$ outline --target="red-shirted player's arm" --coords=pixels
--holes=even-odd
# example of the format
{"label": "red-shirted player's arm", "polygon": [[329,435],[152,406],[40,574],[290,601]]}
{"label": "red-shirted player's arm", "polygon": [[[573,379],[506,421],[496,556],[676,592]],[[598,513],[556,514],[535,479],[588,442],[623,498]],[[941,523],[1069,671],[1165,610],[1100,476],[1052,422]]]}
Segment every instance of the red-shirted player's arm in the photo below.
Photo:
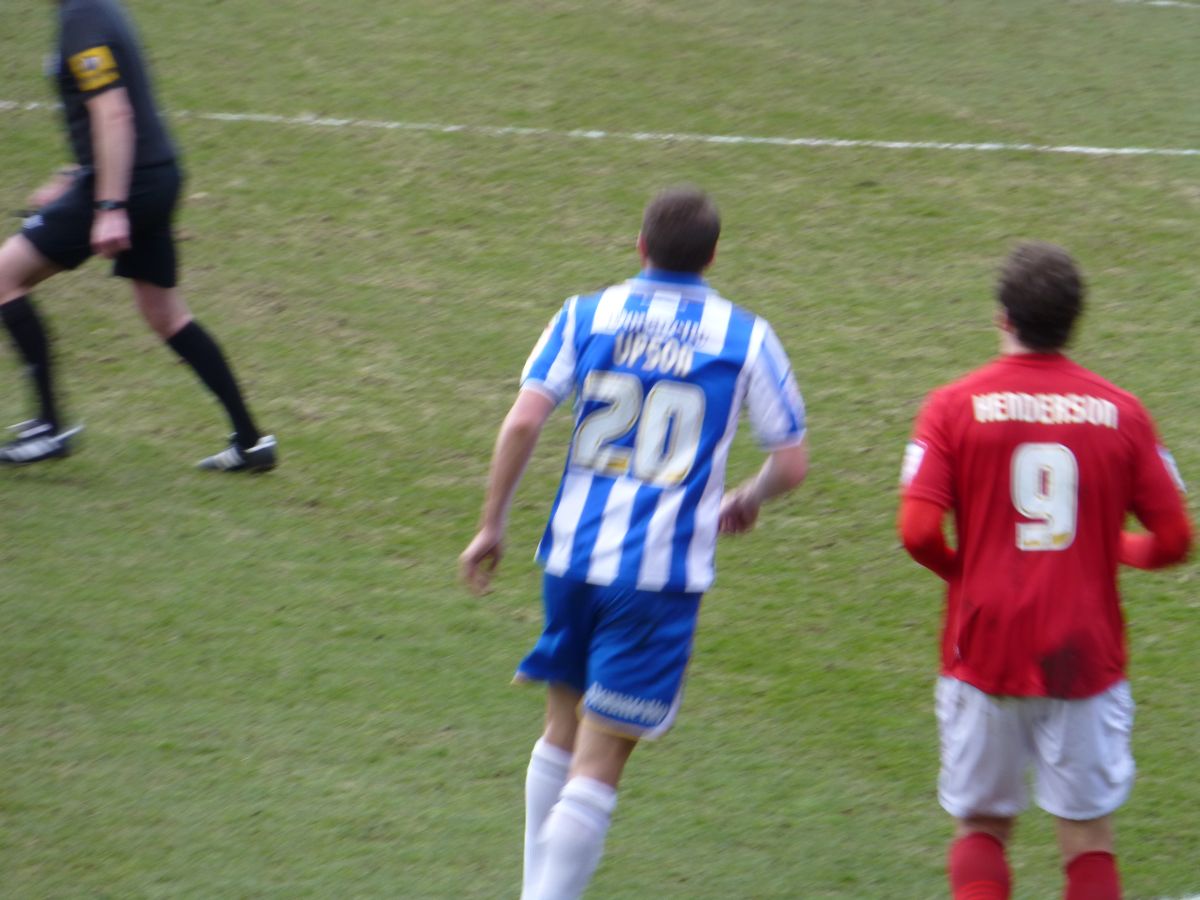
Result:
{"label": "red-shirted player's arm", "polygon": [[1127,531],[1121,533],[1118,551],[1118,561],[1125,565],[1141,569],[1159,569],[1182,561],[1187,557],[1192,541],[1192,529],[1185,510],[1181,504],[1177,509],[1152,515],[1141,521],[1150,532],[1146,534]]}
{"label": "red-shirted player's arm", "polygon": [[898,530],[905,549],[915,561],[947,580],[958,571],[958,555],[946,542],[942,527],[945,510],[939,505],[930,501],[905,497],[901,502],[897,522]]}
{"label": "red-shirted player's arm", "polygon": [[1122,531],[1118,547],[1119,563],[1142,569],[1158,569],[1186,559],[1191,543],[1191,529],[1184,500],[1186,488],[1172,457],[1160,441],[1148,412],[1138,405],[1133,411],[1131,431],[1138,456],[1135,461],[1131,510],[1150,534]]}

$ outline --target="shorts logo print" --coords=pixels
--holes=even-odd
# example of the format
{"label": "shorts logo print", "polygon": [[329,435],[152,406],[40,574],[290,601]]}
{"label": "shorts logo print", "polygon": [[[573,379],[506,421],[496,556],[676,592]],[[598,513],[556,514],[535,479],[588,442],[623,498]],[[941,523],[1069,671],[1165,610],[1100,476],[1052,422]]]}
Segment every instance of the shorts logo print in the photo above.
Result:
{"label": "shorts logo print", "polygon": [[597,681],[589,687],[585,696],[585,703],[590,709],[618,718],[653,726],[661,724],[670,712],[670,707],[661,701],[641,699],[606,689]]}

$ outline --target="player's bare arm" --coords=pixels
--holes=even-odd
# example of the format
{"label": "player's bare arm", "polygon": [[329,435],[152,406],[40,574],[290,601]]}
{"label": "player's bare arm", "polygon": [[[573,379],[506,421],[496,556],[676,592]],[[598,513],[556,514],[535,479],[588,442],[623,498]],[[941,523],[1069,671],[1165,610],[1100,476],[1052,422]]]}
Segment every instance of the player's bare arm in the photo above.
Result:
{"label": "player's bare arm", "polygon": [[[92,250],[106,258],[113,258],[130,247],[130,229],[128,215],[124,205],[127,201],[136,145],[136,135],[133,109],[125,88],[113,88],[94,96],[86,102],[92,126],[96,174],[95,196],[97,208],[91,235]],[[104,209],[104,203],[119,204],[119,208]]]}
{"label": "player's bare arm", "polygon": [[535,448],[544,425],[555,405],[549,397],[535,390],[522,390],[507,415],[499,432],[493,454],[479,532],[460,556],[460,572],[467,585],[477,594],[485,593],[503,555],[504,537],[511,503],[522,475]]}
{"label": "player's bare arm", "polygon": [[719,522],[719,531],[723,534],[738,534],[748,532],[754,528],[761,507],[764,503],[789,492],[802,484],[808,472],[809,458],[806,437],[797,444],[771,452],[754,477],[726,494],[722,501]]}

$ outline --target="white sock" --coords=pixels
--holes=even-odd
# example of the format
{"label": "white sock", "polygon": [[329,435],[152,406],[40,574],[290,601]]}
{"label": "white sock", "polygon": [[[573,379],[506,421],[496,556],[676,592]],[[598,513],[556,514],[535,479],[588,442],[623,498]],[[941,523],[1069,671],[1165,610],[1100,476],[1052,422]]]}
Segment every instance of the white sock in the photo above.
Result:
{"label": "white sock", "polygon": [[541,856],[538,835],[551,810],[556,803],[566,782],[572,753],[548,743],[542,738],[535,743],[527,771],[525,786],[525,830],[522,899],[528,898],[536,881]]}
{"label": "white sock", "polygon": [[539,839],[541,860],[539,876],[527,900],[576,900],[581,896],[602,856],[605,838],[617,798],[616,789],[595,779],[576,776],[567,783],[543,827]]}

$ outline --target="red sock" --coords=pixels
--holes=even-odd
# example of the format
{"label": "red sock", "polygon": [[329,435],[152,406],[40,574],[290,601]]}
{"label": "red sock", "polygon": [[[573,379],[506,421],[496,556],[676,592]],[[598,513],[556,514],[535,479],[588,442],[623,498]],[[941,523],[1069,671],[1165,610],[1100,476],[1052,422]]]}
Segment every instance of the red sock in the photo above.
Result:
{"label": "red sock", "polygon": [[1121,900],[1121,889],[1115,857],[1109,852],[1088,852],[1075,857],[1066,867],[1067,881],[1065,896],[1066,900]]}
{"label": "red sock", "polygon": [[975,832],[955,841],[950,848],[948,863],[948,872],[953,900],[1007,900],[1010,896],[1010,877],[1002,843],[990,834]]}

